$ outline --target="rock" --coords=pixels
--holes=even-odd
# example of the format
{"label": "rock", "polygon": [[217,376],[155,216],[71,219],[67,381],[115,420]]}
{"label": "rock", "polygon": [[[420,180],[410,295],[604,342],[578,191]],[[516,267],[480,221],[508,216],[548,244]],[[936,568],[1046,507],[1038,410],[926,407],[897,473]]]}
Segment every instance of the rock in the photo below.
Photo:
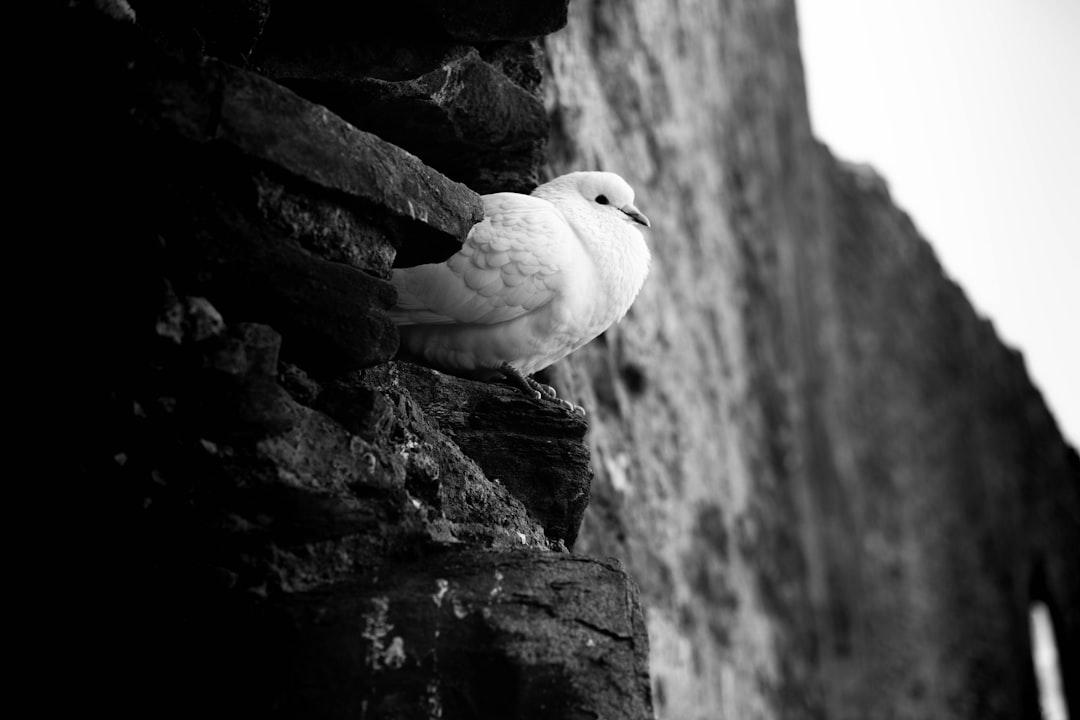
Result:
{"label": "rock", "polygon": [[542,45],[538,40],[491,44],[483,46],[479,49],[483,58],[500,72],[520,87],[542,99],[542,83],[544,75],[544,54]]}
{"label": "rock", "polygon": [[[227,572],[236,591],[290,593],[347,579],[358,563],[387,562],[396,555],[466,543],[478,548],[548,549],[543,530],[503,486],[489,479],[403,395],[388,397],[342,378],[321,386],[304,380],[295,367],[287,373],[286,387],[299,387],[332,416],[298,402],[278,381],[277,350],[280,335],[264,325],[227,325],[205,340],[187,336],[177,345],[170,332],[160,336],[148,372],[133,383],[125,423],[131,427],[117,446],[129,484],[143,494],[144,520],[152,529],[142,550],[157,557],[156,565],[182,582],[191,569],[209,565]],[[348,400],[369,399],[367,413]]]}
{"label": "rock", "polygon": [[[399,338],[386,312],[396,297],[390,284],[348,265],[324,259],[302,247],[292,227],[260,209],[251,181],[227,163],[210,178],[192,182],[197,167],[213,166],[213,161],[198,153],[192,158],[160,156],[158,168],[166,167],[174,171],[161,180],[160,191],[153,196],[162,247],[161,260],[179,292],[211,298],[216,308],[233,321],[269,324],[284,334],[283,351],[286,357],[305,361],[316,372],[337,372],[376,363],[394,356]],[[329,242],[323,254],[353,245],[336,246]],[[386,257],[376,251],[368,257]]]}
{"label": "rock", "polygon": [[163,44],[189,53],[194,57],[213,56],[233,63],[245,63],[256,44],[271,12],[272,0],[195,0],[191,2],[180,2],[176,0],[131,0],[140,26],[152,33]]}
{"label": "rock", "polygon": [[215,298],[216,304],[230,317],[273,325],[284,334],[283,353],[317,371],[329,373],[375,364],[393,356],[397,347],[397,332],[386,312],[393,304],[395,295],[390,284],[348,266],[313,256],[250,215],[245,216],[226,206],[198,204],[187,217],[175,217],[178,228],[189,227],[170,234],[166,240],[166,256],[175,268],[174,277],[189,290]]}
{"label": "rock", "polygon": [[548,538],[573,546],[588,501],[592,476],[589,453],[584,440],[588,425],[582,417],[549,400],[532,401],[513,388],[463,379],[407,362],[396,362],[364,372],[364,382],[376,388],[404,386],[427,418],[456,444],[466,456],[475,461],[486,477],[502,484],[526,507],[530,515],[542,524]]}
{"label": "rock", "polygon": [[[455,549],[380,568],[360,568],[350,581],[282,596],[234,598],[219,616],[191,618],[193,631],[188,643],[209,642],[227,659],[234,682],[214,704],[240,702],[253,713],[292,717],[442,718],[452,720],[471,718],[624,718],[632,720],[651,718],[644,624],[634,585],[619,565],[554,553],[488,552]],[[211,666],[192,669],[197,678],[214,677],[214,659]],[[263,687],[263,692],[249,693],[248,687]]]}
{"label": "rock", "polygon": [[229,327],[215,308],[203,298],[176,299],[174,295],[163,309],[155,328],[158,338],[168,341],[160,345],[163,388],[158,395],[168,397],[168,413],[175,413],[181,424],[197,429],[197,435],[216,441],[234,441],[256,439],[285,432],[292,426],[294,418],[287,393],[276,383],[278,351],[282,337],[270,327],[252,324],[239,324]]}
{"label": "rock", "polygon": [[387,437],[392,432],[395,421],[394,407],[383,393],[356,384],[346,378],[333,381],[320,391],[314,402],[317,407],[343,425],[350,432],[371,441],[379,437]]}
{"label": "rock", "polygon": [[[536,186],[549,126],[541,101],[484,60],[475,49],[455,47],[433,67],[407,79],[387,80],[361,76],[351,67],[318,67],[318,63],[268,63],[276,79],[309,99],[324,104],[357,127],[365,129],[419,156],[425,163],[480,193],[506,191],[529,192]],[[528,64],[535,56],[505,53],[498,57],[526,83],[539,78],[529,76]],[[530,70],[538,77],[540,69],[534,64]]]}
{"label": "rock", "polygon": [[[653,222],[654,274],[625,321],[551,370],[552,381],[591,409],[586,460],[583,422],[507,390],[384,361],[395,350],[386,280],[395,248],[418,258],[445,258],[480,215],[476,195],[411,155],[265,78],[211,58],[210,51],[258,68],[259,56],[311,70],[294,77],[375,79],[425,98],[420,82],[464,41],[477,49],[451,55],[454,77],[516,97],[536,97],[536,59],[526,41],[566,4],[396,2],[374,14],[366,3],[275,2],[254,56],[244,56],[265,4],[241,0],[208,7],[160,4],[162,14],[248,13],[239,19],[158,24],[144,2],[133,25],[122,2],[68,2],[55,16],[33,115],[61,177],[41,182],[45,207],[20,213],[45,223],[42,303],[59,310],[36,324],[55,339],[42,407],[76,468],[59,492],[77,517],[57,556],[88,559],[49,570],[73,604],[61,633],[75,673],[64,678],[67,695],[120,716],[651,717],[635,589],[616,565],[549,550],[574,541],[592,467],[597,477],[576,551],[621,557],[642,590],[657,717],[1008,718],[1038,715],[1027,619],[1032,603],[1046,603],[1056,627],[1067,699],[1076,701],[1080,457],[1063,439],[1019,357],[979,318],[875,175],[843,167],[814,140],[807,114],[793,3],[575,2],[569,28],[545,40],[551,173],[601,166],[629,177]],[[437,102],[440,134],[466,125]],[[448,97],[486,113],[467,88]]]}
{"label": "rock", "polygon": [[348,201],[397,225],[403,234],[458,242],[482,216],[478,197],[467,188],[451,181],[418,161],[415,157],[366,132],[360,131],[329,111],[264,78],[211,59],[194,69],[146,51],[134,65],[137,74],[131,83],[140,89],[133,115],[138,125],[149,131],[177,136],[197,147],[240,154],[250,162],[267,165],[293,179],[309,183],[338,198],[345,196]]}
{"label": "rock", "polygon": [[379,7],[378,12],[372,12],[369,7],[323,0],[275,0],[272,13],[266,29],[266,45],[315,43],[320,39],[331,41],[344,39],[369,41],[389,37],[407,39],[413,46],[434,41],[456,40],[472,43],[485,43],[534,39],[556,31],[566,25],[568,0],[507,0],[503,3],[496,0],[409,0]]}
{"label": "rock", "polygon": [[162,261],[168,264],[179,293],[206,297],[233,320],[266,323],[285,333],[284,350],[287,357],[310,359],[313,369],[332,373],[385,360],[396,351],[397,334],[385,311],[395,298],[389,284],[340,263],[346,261],[385,278],[396,243],[407,241],[413,254],[442,245],[436,256],[448,255],[481,214],[477,195],[421,164],[416,158],[352,126],[270,81],[214,60],[188,65],[153,48],[130,24],[102,23],[96,43],[110,50],[94,58],[98,72],[112,84],[100,84],[101,113],[114,113],[123,124],[123,147],[113,149],[114,159],[133,159],[127,173],[142,178],[130,205],[154,217],[144,222],[165,243]]}
{"label": "rock", "polygon": [[[553,498],[529,496],[531,511],[502,483],[488,477],[410,394],[406,373],[356,369],[391,357],[398,338],[385,313],[394,296],[387,279],[397,245],[418,257],[444,257],[479,216],[478,197],[400,149],[359,130],[271,81],[165,40],[167,51],[131,22],[118,23],[83,3],[62,10],[46,128],[78,191],[63,194],[65,212],[48,214],[52,267],[73,271],[71,280],[50,274],[65,318],[56,322],[65,368],[55,377],[76,463],[77,549],[93,559],[78,586],[109,588],[84,600],[73,622],[78,648],[111,647],[116,659],[104,664],[82,657],[72,696],[92,698],[118,676],[131,690],[105,702],[119,715],[209,716],[342,717],[361,711],[393,717],[437,710],[445,717],[469,717],[478,702],[488,717],[538,717],[545,713],[648,717],[647,651],[634,587],[616,566],[559,554],[576,531],[589,482],[583,423],[572,416],[568,433],[551,408],[539,408],[546,437],[526,449],[547,467],[533,477]],[[506,389],[475,385],[476,409],[527,426],[538,408]],[[414,622],[432,654],[423,654],[420,635],[382,644],[379,602],[392,592],[387,623]],[[506,593],[490,591],[494,570],[504,576]],[[440,578],[447,583],[447,604],[436,604]],[[421,694],[401,693],[398,680],[422,687]],[[491,689],[489,672],[508,682]],[[520,483],[532,468],[512,468]]]}
{"label": "rock", "polygon": [[447,32],[453,37],[472,42],[483,42],[530,39],[553,33],[566,25],[568,0],[481,0],[477,3],[466,0],[433,0],[433,10]]}
{"label": "rock", "polygon": [[189,415],[186,421],[201,428],[200,435],[216,441],[234,441],[251,438],[255,439],[282,433],[293,427],[295,416],[288,394],[277,384],[277,359],[282,336],[268,326],[253,324],[238,324],[214,338],[198,341],[202,370],[192,377],[179,410]]}
{"label": "rock", "polygon": [[[546,536],[540,525],[545,518],[532,516],[507,486],[486,475],[471,457],[466,456],[441,425],[413,397],[410,378],[398,370],[401,363],[388,363],[379,367],[338,376],[324,385],[315,401],[315,406],[346,428],[393,452],[403,463],[406,487],[414,497],[429,506],[433,515],[450,522],[453,536],[488,546],[548,547],[559,539]],[[481,385],[473,393],[494,393],[495,389]]]}
{"label": "rock", "polygon": [[[283,230],[288,238],[313,254],[325,259],[351,266],[388,280],[395,255],[395,242],[402,242],[384,223],[376,219],[377,213],[360,211],[329,200],[290,188],[266,173],[257,173],[251,176],[257,196],[256,203],[262,218]],[[447,241],[448,246],[458,248],[456,241]]]}
{"label": "rock", "polygon": [[131,22],[135,22],[136,19],[135,14],[130,4],[125,0],[95,0],[94,5],[97,10],[107,15],[115,20]]}
{"label": "rock", "polygon": [[[136,89],[135,127],[160,142],[155,170],[168,190],[153,199],[174,225],[164,232],[168,259],[178,267],[185,294],[205,294],[234,319],[269,323],[286,333],[285,354],[309,360],[313,367],[332,372],[386,360],[396,351],[396,333],[384,310],[394,302],[390,285],[340,264],[342,260],[384,276],[388,274],[393,242],[407,236],[414,255],[431,246],[449,245],[435,253],[439,258],[449,253],[480,214],[478,198],[464,187],[449,181],[400,150],[359,130],[265,79],[212,60],[193,70],[149,50],[136,50],[135,74],[127,80]],[[306,184],[321,189],[313,196],[300,190]]]}
{"label": "rock", "polygon": [[301,178],[324,188],[356,198],[405,223],[410,229],[415,225],[459,239],[483,216],[478,198],[462,185],[449,181],[410,155],[370,134],[356,129],[324,108],[303,100],[282,87],[255,75],[217,64],[223,78],[220,123],[212,135],[204,139],[231,145],[257,159],[272,163]]}

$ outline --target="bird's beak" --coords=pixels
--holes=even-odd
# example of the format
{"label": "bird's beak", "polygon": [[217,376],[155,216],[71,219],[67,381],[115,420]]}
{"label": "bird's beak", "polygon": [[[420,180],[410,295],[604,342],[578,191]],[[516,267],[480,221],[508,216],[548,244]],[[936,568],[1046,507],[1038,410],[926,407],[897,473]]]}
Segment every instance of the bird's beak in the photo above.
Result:
{"label": "bird's beak", "polygon": [[619,209],[634,221],[646,227],[651,227],[651,224],[647,217],[642,213],[632,204],[628,204]]}

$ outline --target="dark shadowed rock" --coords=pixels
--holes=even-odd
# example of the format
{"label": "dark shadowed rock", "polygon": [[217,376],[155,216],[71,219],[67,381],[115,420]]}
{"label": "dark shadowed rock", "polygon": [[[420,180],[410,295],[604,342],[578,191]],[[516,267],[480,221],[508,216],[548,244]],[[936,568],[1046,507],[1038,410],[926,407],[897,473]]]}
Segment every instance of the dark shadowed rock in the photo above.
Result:
{"label": "dark shadowed rock", "polygon": [[268,79],[211,59],[198,67],[180,65],[147,49],[137,59],[135,85],[139,93],[134,115],[139,125],[154,132],[173,134],[197,145],[212,147],[215,152],[233,152],[339,197],[398,225],[399,234],[430,236],[458,242],[483,215],[476,194],[421,163],[416,157],[376,137],[355,128],[320,105],[313,104]]}
{"label": "dark shadowed rock", "polygon": [[381,568],[358,569],[352,580],[266,599],[238,596],[196,634],[220,633],[221,645],[244,659],[234,663],[241,688],[249,677],[262,678],[263,691],[244,698],[251,711],[278,717],[510,720],[545,720],[549,718],[612,718],[640,720],[651,718],[644,624],[634,585],[618,565],[560,554],[453,550]]}
{"label": "dark shadowed rock", "polygon": [[264,42],[268,45],[303,42],[316,44],[319,39],[331,40],[344,39],[378,40],[389,36],[406,39],[413,45],[454,39],[471,43],[483,43],[535,39],[562,28],[567,22],[567,0],[404,0],[379,6],[377,11],[365,4],[336,2],[332,0],[274,0]]}
{"label": "dark shadowed rock", "polygon": [[[125,618],[115,629],[114,642],[131,652],[125,674],[135,686],[120,705],[173,697],[166,717],[213,705],[215,714],[240,707],[285,717],[334,717],[358,689],[366,696],[386,692],[363,659],[353,662],[340,653],[376,632],[363,617],[343,618],[335,613],[343,607],[362,608],[382,581],[406,596],[414,560],[446,547],[547,549],[543,532],[505,488],[489,480],[405,398],[366,440],[347,427],[291,397],[318,397],[324,390],[295,367],[281,367],[280,385],[275,376],[278,334],[263,325],[230,326],[207,302],[190,298],[166,305],[155,328],[152,357],[114,405],[118,422],[108,450],[114,454],[101,479],[134,495],[138,513],[123,520],[128,540],[117,561],[139,569],[123,579]],[[625,662],[642,664],[644,647],[629,642]],[[612,572],[609,589],[614,600],[626,578]],[[567,622],[585,611],[576,600],[566,610]],[[413,597],[416,609],[432,606],[431,594]],[[490,596],[470,591],[460,594],[472,604]],[[537,629],[537,642],[547,642],[548,635]],[[312,685],[330,694],[312,696]],[[486,562],[473,569],[488,574]],[[372,654],[360,646],[360,659]],[[477,618],[487,615],[476,605]]]}
{"label": "dark shadowed rock", "polygon": [[[504,191],[528,192],[538,184],[538,171],[543,159],[543,147],[548,135],[548,122],[540,100],[480,57],[478,51],[465,47],[450,48],[437,63],[414,76],[393,80],[361,76],[366,68],[342,67],[304,57],[304,62],[264,60],[264,65],[277,79],[311,100],[322,103],[355,125],[416,154],[429,165],[480,193]],[[505,51],[495,54],[505,67],[525,82],[538,79],[539,69],[535,54]]]}
{"label": "dark shadowed rock", "polygon": [[484,59],[520,87],[537,96],[542,97],[541,85],[543,80],[544,56],[542,44],[537,40],[482,45],[479,49]]}
{"label": "dark shadowed rock", "polygon": [[[55,282],[66,317],[59,328],[68,365],[59,381],[78,468],[76,509],[87,529],[72,547],[89,559],[81,610],[72,614],[80,648],[110,648],[105,662],[84,662],[71,684],[80,703],[99,692],[117,717],[386,717],[649,717],[646,647],[635,589],[618,567],[549,551],[573,540],[589,488],[583,422],[552,405],[539,407],[509,389],[471,383],[428,388],[435,374],[384,367],[382,384],[354,368],[379,363],[395,352],[397,336],[385,313],[394,296],[387,279],[396,245],[438,260],[479,217],[477,196],[409,155],[262,77],[205,57],[174,37],[147,36],[123,13],[100,13],[83,3],[66,7],[55,44],[62,71],[50,76],[52,136],[73,186],[49,231],[58,266],[75,268],[76,282]],[[458,387],[472,390],[470,430],[506,437],[488,444],[523,457],[502,465],[481,446],[469,452],[507,480],[492,479],[450,436]],[[445,416],[431,416],[409,390],[413,384]],[[476,64],[496,80],[524,93],[490,66]],[[498,61],[507,69],[526,56],[508,53]]]}
{"label": "dark shadowed rock", "polygon": [[472,42],[485,42],[505,40],[516,40],[536,38],[556,31],[566,25],[568,0],[432,0],[433,10],[447,32],[454,37]]}
{"label": "dark shadowed rock", "polygon": [[[313,254],[338,263],[346,264],[382,278],[388,278],[395,255],[393,224],[377,219],[378,213],[371,211],[364,212],[335,201],[289,186],[287,182],[264,172],[250,175],[256,196],[255,202],[262,218],[282,230],[286,236]],[[456,241],[447,240],[447,245],[456,249]]]}
{"label": "dark shadowed rock", "polygon": [[513,388],[463,379],[407,362],[395,362],[364,372],[364,381],[376,388],[404,388],[428,418],[475,462],[488,478],[499,482],[524,504],[530,515],[542,524],[548,537],[572,548],[588,501],[592,476],[589,453],[584,441],[588,425],[584,419],[547,399],[534,401]]}
{"label": "dark shadowed rock", "polygon": [[[196,298],[166,306],[158,324],[150,372],[133,384],[128,419],[138,432],[119,446],[128,473],[145,496],[148,517],[165,554],[183,553],[187,563],[210,563],[228,570],[242,587],[286,592],[336,581],[360,562],[462,542],[489,548],[549,548],[542,530],[503,486],[489,480],[407,397],[394,397],[350,383],[347,376],[322,386],[291,364],[278,369],[278,333],[268,327],[250,324],[225,325],[213,307]],[[211,336],[197,330],[206,314],[217,321]],[[191,548],[173,547],[184,538],[193,543]],[[135,442],[138,437],[156,439],[152,444]],[[299,397],[332,414],[303,404]]]}
{"label": "dark shadowed rock", "polygon": [[288,357],[301,360],[318,371],[331,372],[369,365],[391,358],[397,349],[397,333],[386,312],[396,297],[390,284],[354,268],[313,255],[295,243],[274,225],[263,222],[257,212],[245,212],[243,203],[224,204],[198,196],[190,202],[178,202],[175,229],[165,236],[165,251],[177,282],[188,291],[210,296],[226,315],[274,325],[284,333],[283,353]]}
{"label": "dark shadowed rock", "polygon": [[212,56],[231,62],[245,64],[256,45],[271,11],[272,0],[130,0],[130,5],[134,9],[138,25],[154,35],[160,43],[195,57]]}
{"label": "dark shadowed rock", "polygon": [[[547,38],[544,64],[525,38],[560,22],[565,3],[420,0],[383,4],[282,0],[213,3],[139,2],[134,24],[123,0],[61,3],[40,69],[43,104],[31,103],[56,178],[42,184],[44,245],[51,255],[36,304],[60,308],[38,325],[57,339],[44,407],[59,451],[35,456],[48,476],[54,453],[74,459],[74,483],[41,483],[80,518],[49,569],[70,606],[61,613],[62,694],[120,717],[650,718],[637,595],[618,566],[549,551],[574,540],[594,467],[597,485],[576,548],[596,556],[620,555],[643,590],[658,717],[700,720],[728,717],[850,720],[883,717],[989,720],[1039,717],[1027,615],[1033,602],[1046,603],[1055,626],[1070,714],[1080,706],[1079,456],[1065,443],[1019,358],[972,309],[877,177],[841,165],[813,139],[806,107],[793,3],[575,0],[568,29]],[[373,115],[390,115],[396,102],[428,113],[400,142],[424,141],[435,158],[442,142],[499,142],[512,159],[477,151],[476,181],[536,155],[492,131],[496,111],[528,130],[539,67],[546,67],[552,173],[600,166],[628,177],[653,221],[654,272],[626,320],[552,370],[555,382],[592,410],[586,458],[583,422],[549,403],[404,364],[354,370],[389,357],[395,346],[386,280],[395,249],[434,260],[452,250],[480,215],[476,195],[408,153],[271,81],[207,54],[303,80],[378,80]]]}
{"label": "dark shadowed rock", "polygon": [[156,327],[158,335],[182,346],[186,344],[185,361],[176,368],[174,393],[180,402],[176,410],[185,416],[185,422],[200,428],[202,436],[215,441],[232,441],[256,439],[285,432],[292,427],[295,418],[288,395],[276,382],[281,336],[270,327],[256,324],[240,324],[227,328],[215,308],[202,298],[187,298],[183,302],[176,300],[165,308]]}
{"label": "dark shadowed rock", "polygon": [[135,97],[133,145],[156,154],[156,161],[146,160],[163,188],[152,200],[173,226],[159,229],[183,293],[208,296],[230,317],[274,325],[286,333],[285,355],[310,361],[312,367],[334,372],[391,358],[396,348],[397,336],[384,310],[394,302],[391,286],[342,263],[387,275],[395,243],[407,238],[411,254],[421,253],[434,246],[437,259],[445,256],[480,215],[477,195],[418,162],[415,157],[369,134],[357,131],[339,118],[263,78],[216,61],[186,66],[144,45],[136,34],[115,31],[113,51],[123,56],[121,41],[128,41],[132,72],[123,80]]}
{"label": "dark shadowed rock", "polygon": [[448,180],[407,153],[372,135],[356,129],[324,107],[305,101],[284,88],[259,76],[222,65],[210,66],[222,73],[223,96],[220,108],[220,123],[213,134],[204,139],[232,145],[255,158],[269,162],[321,187],[357,198],[400,220],[460,238],[483,216],[478,199],[468,188]]}
{"label": "dark shadowed rock", "polygon": [[[495,546],[550,547],[537,518],[531,517],[522,503],[501,482],[488,478],[472,459],[468,457],[437,422],[426,414],[391,363],[372,370],[341,375],[313,388],[312,405],[349,431],[395,454],[402,462],[406,489],[419,507],[425,507],[432,525],[450,537],[490,547]],[[300,385],[295,376],[289,387]]]}

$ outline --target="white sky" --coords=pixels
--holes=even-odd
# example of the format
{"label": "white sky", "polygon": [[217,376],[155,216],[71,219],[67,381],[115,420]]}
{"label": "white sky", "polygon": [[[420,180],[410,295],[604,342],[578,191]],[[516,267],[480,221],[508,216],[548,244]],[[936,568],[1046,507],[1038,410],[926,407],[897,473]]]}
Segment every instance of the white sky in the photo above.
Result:
{"label": "white sky", "polygon": [[812,118],[816,134],[844,159],[869,162],[888,180],[894,200],[906,210],[980,313],[990,318],[1002,339],[1023,352],[1030,373],[1072,445],[1080,444],[1080,57],[1080,0],[796,0]]}
{"label": "white sky", "polygon": [[1054,629],[1049,610],[1044,603],[1038,603],[1032,606],[1029,616],[1030,632],[1033,642],[1034,661],[1043,720],[1068,720],[1068,714],[1063,695],[1063,680],[1061,676],[1060,657],[1054,636]]}

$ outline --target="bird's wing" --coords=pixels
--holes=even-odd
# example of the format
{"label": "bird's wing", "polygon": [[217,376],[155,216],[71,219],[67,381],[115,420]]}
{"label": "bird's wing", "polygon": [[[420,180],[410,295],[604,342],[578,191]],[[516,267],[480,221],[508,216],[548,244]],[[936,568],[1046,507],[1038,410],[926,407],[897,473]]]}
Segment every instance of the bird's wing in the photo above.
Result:
{"label": "bird's wing", "polygon": [[399,293],[398,305],[390,312],[394,322],[400,325],[425,324],[493,324],[513,319],[545,305],[557,294],[562,282],[561,268],[572,261],[576,237],[563,215],[549,201],[513,192],[482,196],[486,218],[472,228],[461,250],[445,262],[395,270],[392,281]]}

